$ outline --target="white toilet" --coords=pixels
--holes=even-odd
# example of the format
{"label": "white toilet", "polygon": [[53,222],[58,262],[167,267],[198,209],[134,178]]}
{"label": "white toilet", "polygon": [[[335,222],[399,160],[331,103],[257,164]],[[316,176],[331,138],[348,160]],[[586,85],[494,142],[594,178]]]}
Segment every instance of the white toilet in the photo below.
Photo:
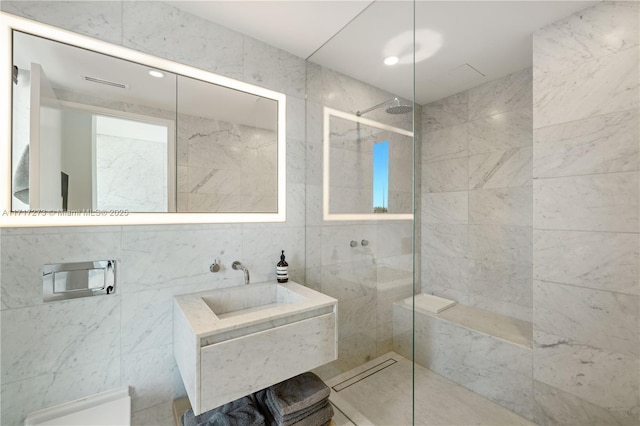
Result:
{"label": "white toilet", "polygon": [[63,404],[41,410],[28,414],[25,419],[25,426],[40,425],[75,426],[87,426],[91,425],[102,426],[129,426],[131,422],[131,399],[129,393],[129,387],[122,387],[83,398]]}

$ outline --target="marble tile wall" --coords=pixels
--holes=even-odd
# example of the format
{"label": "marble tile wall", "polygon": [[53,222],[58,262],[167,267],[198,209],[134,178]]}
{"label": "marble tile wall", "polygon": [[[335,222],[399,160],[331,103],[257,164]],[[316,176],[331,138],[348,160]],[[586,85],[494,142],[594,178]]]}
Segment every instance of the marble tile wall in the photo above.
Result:
{"label": "marble tile wall", "polygon": [[[412,295],[413,246],[413,227],[411,221],[322,221],[322,182],[323,106],[351,113],[393,98],[395,96],[344,75],[309,62],[307,69],[307,95],[306,220],[307,225],[306,242],[306,284],[339,300],[338,308],[339,360],[319,369],[319,374],[327,379],[392,350],[392,303]],[[389,115],[382,109],[368,113],[366,118],[411,131],[413,114]],[[398,151],[394,161],[410,171],[414,153],[412,144],[409,150]],[[350,170],[342,171],[335,177],[350,186],[347,179],[362,176]],[[345,137],[341,154],[357,153],[352,139]],[[412,181],[400,181],[397,189],[412,190]],[[358,171],[370,176],[370,168],[366,162]],[[339,204],[353,206],[353,200],[337,200]],[[377,136],[378,131],[372,134],[361,127],[367,136]],[[358,243],[357,247],[349,247],[352,240]],[[368,246],[361,245],[362,240],[368,240]],[[360,160],[371,157],[360,155]]]}
{"label": "marble tile wall", "polygon": [[422,207],[421,241],[422,291],[445,297],[504,315],[530,321],[532,316],[531,270],[532,256],[532,69],[527,69],[424,106],[422,118]]}
{"label": "marble tile wall", "polygon": [[[287,53],[159,2],[98,1],[94,2],[3,1],[0,6],[3,11],[215,72],[287,94],[287,223],[272,224],[199,225],[1,229],[0,234],[0,320],[2,345],[0,382],[2,407],[0,422],[4,425],[21,425],[26,413],[116,387],[130,385],[133,395],[133,425],[174,425],[170,407],[173,399],[186,394],[173,358],[172,325],[172,297],[176,295],[242,283],[242,275],[229,267],[235,259],[248,264],[253,282],[275,280],[275,268],[281,249],[286,251],[292,280],[305,283],[305,259],[305,61]],[[115,295],[43,304],[41,294],[41,269],[43,264],[94,259],[118,259],[118,291]],[[216,257],[222,262],[222,271],[212,275],[207,268]]]}
{"label": "marble tile wall", "polygon": [[177,122],[178,135],[177,156],[177,208],[179,212],[277,212],[277,133],[273,130],[265,129],[183,114],[179,114]]}
{"label": "marble tile wall", "polygon": [[637,424],[640,420],[640,345],[638,327],[640,318],[639,247],[639,88],[639,3],[622,1],[600,3],[539,30],[534,34],[533,163],[533,212],[534,392],[536,421],[542,425],[590,425]]}
{"label": "marble tile wall", "polygon": [[[465,327],[455,322],[432,316],[416,310],[414,319],[412,309],[406,305],[394,304],[393,309],[394,350],[409,359],[414,359],[419,364],[497,403],[531,420],[533,396],[531,374],[532,366],[531,348],[520,345],[477,330]],[[415,392],[416,400],[420,400],[425,395],[418,387]],[[476,318],[473,323],[483,320]]]}

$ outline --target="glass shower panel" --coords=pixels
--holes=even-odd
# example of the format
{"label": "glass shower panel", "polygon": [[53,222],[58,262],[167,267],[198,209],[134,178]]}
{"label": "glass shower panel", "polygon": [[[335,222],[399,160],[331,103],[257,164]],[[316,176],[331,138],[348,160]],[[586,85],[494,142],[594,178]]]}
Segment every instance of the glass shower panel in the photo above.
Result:
{"label": "glass shower panel", "polygon": [[[395,325],[395,313],[400,306],[411,309],[414,290],[414,202],[413,177],[415,172],[414,139],[414,115],[419,113],[414,102],[413,73],[413,2],[377,2],[364,6],[362,11],[307,60],[306,143],[306,285],[338,299],[338,359],[316,371],[332,389],[331,398],[339,417],[354,424],[409,425],[413,424],[412,323]],[[384,65],[387,56],[398,56],[398,63],[393,66]]]}

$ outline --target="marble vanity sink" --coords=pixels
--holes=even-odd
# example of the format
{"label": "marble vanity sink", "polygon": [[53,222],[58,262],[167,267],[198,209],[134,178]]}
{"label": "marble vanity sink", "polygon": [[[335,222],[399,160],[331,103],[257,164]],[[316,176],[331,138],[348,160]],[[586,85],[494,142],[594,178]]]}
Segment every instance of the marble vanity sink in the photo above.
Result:
{"label": "marble vanity sink", "polygon": [[337,358],[336,329],[336,314],[337,300],[292,281],[283,284],[271,283],[251,284],[174,297],[174,355],[194,411],[198,414],[322,365]]}
{"label": "marble vanity sink", "polygon": [[224,290],[201,296],[205,303],[214,313],[220,319],[227,318],[280,307],[291,304],[301,302],[308,300],[302,295],[282,285],[274,283],[259,285],[245,285]]}

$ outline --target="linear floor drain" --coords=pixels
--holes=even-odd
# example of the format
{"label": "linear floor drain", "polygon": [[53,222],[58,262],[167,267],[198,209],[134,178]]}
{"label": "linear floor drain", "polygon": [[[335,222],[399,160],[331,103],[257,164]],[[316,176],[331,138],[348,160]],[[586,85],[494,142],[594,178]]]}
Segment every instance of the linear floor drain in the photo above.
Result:
{"label": "linear floor drain", "polygon": [[331,387],[335,392],[339,392],[360,381],[390,366],[398,362],[393,359],[389,359],[368,369],[356,375]]}

